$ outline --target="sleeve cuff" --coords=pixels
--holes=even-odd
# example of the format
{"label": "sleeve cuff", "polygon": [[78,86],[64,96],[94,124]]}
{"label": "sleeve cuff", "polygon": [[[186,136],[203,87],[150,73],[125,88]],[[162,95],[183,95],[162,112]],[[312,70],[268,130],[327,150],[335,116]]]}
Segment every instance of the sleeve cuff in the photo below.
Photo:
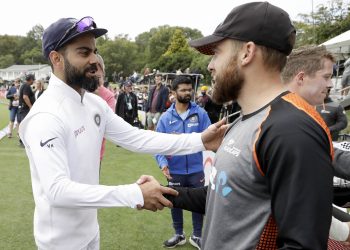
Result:
{"label": "sleeve cuff", "polygon": [[138,184],[134,183],[134,184],[125,185],[128,186],[128,195],[127,195],[129,198],[129,206],[132,208],[137,208],[138,205],[142,207],[143,207],[144,203],[144,201],[143,197],[142,192]]}
{"label": "sleeve cuff", "polygon": [[195,145],[199,145],[198,146],[199,151],[205,151],[206,149],[203,143],[202,138],[202,134],[200,133],[194,133],[190,134],[193,136],[193,143],[194,141]]}

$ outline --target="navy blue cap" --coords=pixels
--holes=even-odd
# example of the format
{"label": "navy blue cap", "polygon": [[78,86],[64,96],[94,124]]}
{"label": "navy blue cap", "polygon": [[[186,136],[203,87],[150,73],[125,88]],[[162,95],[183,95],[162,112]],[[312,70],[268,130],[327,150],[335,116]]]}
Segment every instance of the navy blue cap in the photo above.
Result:
{"label": "navy blue cap", "polygon": [[[89,33],[93,34],[96,38],[101,36],[107,33],[108,31],[107,29],[97,28],[95,26],[81,32],[76,29],[71,28],[80,20],[73,18],[62,18],[51,24],[48,28],[45,29],[43,33],[42,44],[42,49],[44,57],[48,60],[50,52],[56,49],[57,50],[62,47],[75,38],[84,34]],[[61,39],[64,37],[63,41]]]}

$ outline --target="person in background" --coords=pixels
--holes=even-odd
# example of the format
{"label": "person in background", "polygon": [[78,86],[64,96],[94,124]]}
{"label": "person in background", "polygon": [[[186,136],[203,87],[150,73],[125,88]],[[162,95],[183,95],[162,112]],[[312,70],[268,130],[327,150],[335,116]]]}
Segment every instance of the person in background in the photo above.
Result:
{"label": "person in background", "polygon": [[208,88],[207,86],[203,86],[199,89],[201,90],[201,93],[198,97],[196,101],[196,102],[200,107],[205,108],[205,106],[208,101],[210,97],[207,94]]}
{"label": "person in background", "polygon": [[41,96],[45,89],[44,88],[44,84],[42,80],[37,80],[34,82],[35,86],[35,93],[34,91],[35,100],[36,100]]}
{"label": "person in background", "polygon": [[132,83],[129,79],[127,82],[123,84],[123,88],[124,90],[123,92],[119,94],[117,102],[115,108],[115,113],[122,118],[131,125],[133,126],[137,123],[138,119],[138,117],[137,96],[133,93],[132,84]]}
{"label": "person in background", "polygon": [[[26,82],[25,83],[21,85],[19,92],[19,102],[18,117],[17,115],[18,120],[18,124],[19,126],[22,121],[25,117],[26,117],[33,105],[35,101],[35,96],[31,86],[32,86],[35,80],[35,75],[33,74],[27,74],[25,77]],[[19,141],[19,145],[20,147],[24,147],[24,145],[20,137]]]}
{"label": "person in background", "polygon": [[104,100],[105,100],[108,105],[113,111],[114,112],[115,110],[116,100],[113,92],[108,89],[109,88],[105,86],[106,84],[104,80],[105,78],[105,66],[103,58],[102,59],[101,55],[97,54],[98,61],[97,66],[98,69],[96,73],[99,79],[99,85],[95,92],[99,96]]}
{"label": "person in background", "polygon": [[332,87],[328,87],[324,101],[321,105],[317,105],[316,108],[326,123],[331,133],[332,139],[334,141],[338,141],[340,131],[346,128],[348,124],[346,113],[344,109],[339,103],[335,102],[331,99],[329,95]]}
{"label": "person in background", "polygon": [[345,69],[344,69],[341,81],[342,88],[341,93],[342,98],[345,98],[348,94],[350,90],[350,58],[349,58],[345,61],[344,66]]}
{"label": "person in background", "polygon": [[201,94],[197,100],[197,104],[198,103],[200,107],[202,107],[206,110],[211,121],[211,123],[215,123],[216,122],[220,119],[220,115],[223,105],[221,104],[217,104],[214,102],[213,101],[211,97],[208,93],[208,87],[206,86],[202,86],[201,89]]}
{"label": "person in background", "polygon": [[[101,55],[97,54],[98,63],[97,64],[97,70],[96,74],[99,80],[99,85],[95,92],[98,96],[99,96],[104,100],[105,100],[109,107],[115,112],[116,99],[115,98],[114,93],[109,90],[105,85],[104,78],[105,80],[105,66],[104,61]],[[100,165],[104,156],[106,140],[104,137],[103,140],[100,153]]]}
{"label": "person in background", "polygon": [[[200,107],[195,103],[191,101],[193,90],[191,79],[182,75],[178,75],[173,81],[171,87],[172,93],[175,97],[175,101],[167,111],[162,114],[157,125],[156,131],[158,132],[175,134],[182,133],[202,132],[211,124],[210,120],[204,109]],[[204,186],[204,181],[203,158],[202,151],[194,154],[180,156],[166,155],[156,155],[155,157],[160,168],[167,180],[170,187],[191,187],[195,188]],[[163,243],[165,247],[172,248],[186,243],[186,238],[183,229],[183,210],[175,207],[171,212],[173,222],[173,226],[175,230],[175,235]],[[189,237],[189,242],[199,250],[201,245],[201,240],[203,220],[203,215],[198,213],[192,213],[193,234]]]}
{"label": "person in background", "polygon": [[153,154],[191,154],[205,149],[216,150],[220,144],[225,130],[224,120],[208,128],[206,132],[180,135],[171,135],[142,130],[131,126],[113,112],[106,102],[96,95],[84,90],[88,88],[92,92],[98,88],[99,84],[96,38],[106,34],[108,30],[98,28],[93,18],[88,16],[80,19],[70,18],[61,18],[44,29],[42,43],[44,56],[51,64],[52,72],[47,90],[36,102],[20,126],[20,135],[25,145],[30,167],[33,195],[35,203],[34,220],[34,236],[38,249],[74,250],[79,249],[99,250],[100,237],[97,213],[98,208],[119,207],[142,208],[154,211],[172,205],[163,195],[177,193],[169,188],[161,186],[153,177],[143,176],[137,183],[108,186],[99,184],[100,150],[104,137],[117,144],[131,151]]}
{"label": "person in background", "polygon": [[[13,134],[12,136],[14,126],[18,113],[19,99],[19,95],[20,79],[18,78],[16,79],[15,79],[13,84],[8,91],[6,95],[6,98],[9,99],[9,103],[10,121],[8,126],[9,130],[7,136],[8,138],[12,138]],[[18,130],[18,120],[17,118],[17,123],[16,130]]]}
{"label": "person in background", "polygon": [[171,90],[171,86],[169,85],[165,86],[168,88],[168,93],[169,91],[168,97],[166,103],[166,109],[168,109],[172,104],[173,103],[176,101],[174,96]]}
{"label": "person in background", "polygon": [[[331,120],[335,122],[338,111],[335,110],[344,110],[341,108],[337,108],[338,104],[333,104],[329,103],[326,108],[325,101],[330,100],[329,96],[329,92],[333,85],[331,78],[333,74],[332,66],[335,60],[331,52],[328,51],[325,46],[309,46],[294,50],[288,58],[287,63],[282,74],[282,78],[289,91],[296,93],[311,105],[316,106],[319,113],[323,118],[331,132],[333,141],[334,141],[334,129],[331,130]],[[335,240],[344,241],[348,241],[349,227],[349,223],[342,222],[333,217],[330,229],[330,238]],[[335,175],[339,174],[339,163],[335,157],[334,164]],[[328,240],[328,249],[339,249],[332,246],[336,243],[332,240]],[[335,187],[337,182],[339,182],[339,178],[335,177],[333,182]],[[338,154],[340,150],[335,147],[335,154]],[[336,196],[337,187],[334,190],[334,196]],[[335,215],[334,211],[337,208],[333,208],[333,215]],[[345,167],[348,168],[349,160]],[[347,172],[350,173],[349,169]]]}
{"label": "person in background", "polygon": [[166,104],[168,97],[169,92],[167,87],[163,85],[162,80],[162,74],[158,73],[156,73],[155,78],[155,86],[150,89],[147,102],[146,109],[147,128],[150,130],[154,130],[157,124],[159,118],[161,114],[165,111],[166,111]]}

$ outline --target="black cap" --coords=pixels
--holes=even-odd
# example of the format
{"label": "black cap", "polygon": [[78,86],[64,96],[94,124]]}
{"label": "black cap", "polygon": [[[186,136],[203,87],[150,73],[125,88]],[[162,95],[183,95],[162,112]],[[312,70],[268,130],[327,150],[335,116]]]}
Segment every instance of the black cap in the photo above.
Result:
{"label": "black cap", "polygon": [[44,30],[42,42],[42,49],[44,57],[48,60],[49,55],[52,50],[57,50],[62,47],[70,41],[75,38],[79,36],[88,33],[94,34],[95,38],[102,36],[108,32],[106,29],[96,28],[96,25],[91,17],[86,17],[92,20],[93,24],[86,29],[80,32],[74,27],[80,20],[73,18],[62,18],[55,22],[51,24],[48,28]]}
{"label": "black cap", "polygon": [[288,55],[291,53],[294,45],[294,39],[290,40],[290,35],[296,32],[294,27],[287,12],[282,9],[267,2],[252,2],[235,7],[228,15],[222,23],[217,27],[212,35],[188,42],[189,44],[203,54],[212,55],[214,54],[213,50],[218,43],[226,38],[243,41],[251,41],[257,44],[274,49]]}

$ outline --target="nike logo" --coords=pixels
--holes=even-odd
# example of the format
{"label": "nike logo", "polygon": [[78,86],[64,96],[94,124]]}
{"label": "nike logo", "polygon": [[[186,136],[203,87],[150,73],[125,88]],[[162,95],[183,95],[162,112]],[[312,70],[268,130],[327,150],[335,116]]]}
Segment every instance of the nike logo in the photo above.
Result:
{"label": "nike logo", "polygon": [[169,121],[169,125],[170,125],[176,122],[176,120],[172,121]]}
{"label": "nike logo", "polygon": [[41,140],[40,142],[40,146],[43,147],[49,142],[57,138],[58,137],[53,137],[55,138],[47,139],[49,140],[42,142]]}

